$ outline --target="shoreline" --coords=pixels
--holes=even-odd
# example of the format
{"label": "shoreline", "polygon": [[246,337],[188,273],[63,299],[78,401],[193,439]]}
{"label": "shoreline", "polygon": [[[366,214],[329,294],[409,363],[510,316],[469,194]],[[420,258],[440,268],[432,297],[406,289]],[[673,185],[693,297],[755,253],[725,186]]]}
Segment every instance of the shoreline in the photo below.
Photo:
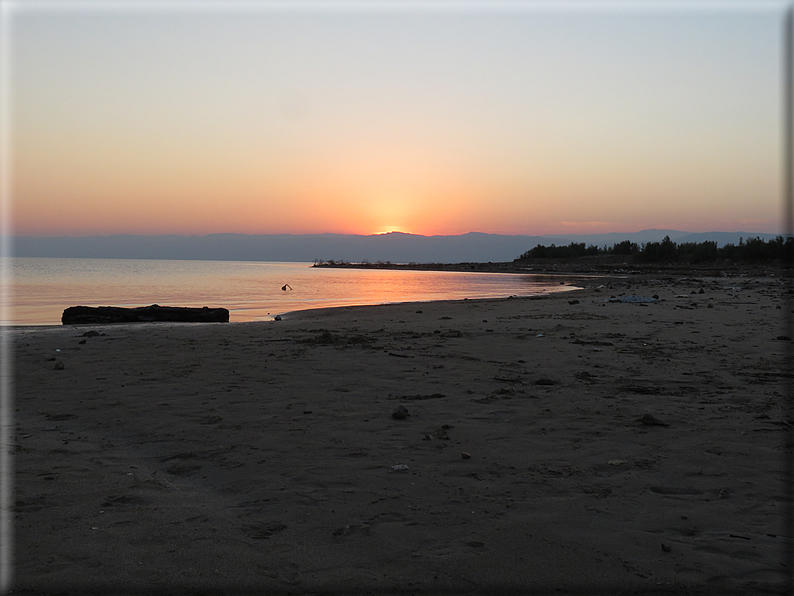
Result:
{"label": "shoreline", "polygon": [[752,275],[765,276],[775,272],[790,277],[794,274],[792,267],[777,261],[741,262],[672,263],[667,264],[634,262],[619,256],[604,256],[573,259],[549,258],[539,258],[502,262],[422,263],[374,263],[326,262],[316,263],[311,267],[316,268],[441,271],[495,273],[586,276],[645,275],[669,275],[673,276],[696,275],[707,277]]}
{"label": "shoreline", "polygon": [[[747,276],[778,276],[790,278],[794,270],[770,264],[747,266],[732,266],[724,268],[677,266],[672,268],[658,267],[627,268],[626,264],[604,267],[584,266],[579,262],[569,262],[562,259],[547,260],[538,267],[516,269],[512,263],[480,263],[417,265],[392,265],[390,269],[398,269],[452,271],[466,273],[498,273],[514,275],[529,275],[542,280],[552,279],[587,288],[594,283],[604,283],[611,279],[673,278],[685,276],[739,278]],[[307,309],[298,304],[286,304],[260,308],[262,314],[251,315],[249,307],[236,311],[233,305],[213,304],[213,306],[224,306],[230,309],[232,322],[242,322],[251,320],[276,307],[281,306],[283,310],[277,309],[260,320],[271,320],[276,316]],[[56,313],[47,311],[46,321],[33,319],[27,310],[19,316],[24,320],[35,320],[30,324],[11,322],[0,325],[0,329],[5,328],[47,326],[58,326],[64,309],[60,308]],[[167,303],[171,306],[202,306],[185,299]],[[335,306],[309,306],[308,309],[355,305],[354,299],[347,304],[334,300]],[[66,304],[79,304],[81,299],[77,298]],[[346,267],[357,268],[362,266],[354,264]],[[239,317],[242,321],[233,320]]]}
{"label": "shoreline", "polygon": [[298,318],[311,318],[315,315],[320,316],[330,316],[337,312],[343,312],[354,309],[379,309],[385,307],[419,308],[423,305],[433,304],[486,303],[496,303],[507,300],[540,300],[547,296],[585,291],[588,288],[580,287],[569,289],[522,296],[517,295],[502,297],[478,298],[465,298],[419,301],[374,304],[352,305],[311,308],[281,313],[283,320],[294,320]]}
{"label": "shoreline", "polygon": [[[223,324],[236,324],[250,322],[272,322],[275,316],[286,316],[305,311],[345,308],[351,308],[361,306],[386,306],[394,304],[420,304],[430,302],[442,302],[462,300],[499,300],[507,297],[494,296],[486,298],[455,298],[435,300],[420,300],[400,302],[361,304],[342,304],[338,306],[326,306],[310,307],[274,313],[269,318],[258,321],[237,321],[231,320]],[[72,324],[66,325],[60,323],[36,323],[27,325],[14,323],[0,325],[0,334],[3,329],[10,330],[15,330],[28,328],[67,327],[75,327],[87,325],[103,325],[99,323]],[[583,276],[549,275],[541,274],[545,277],[559,277],[567,280],[559,284],[580,286],[586,282],[590,283],[598,279],[606,279],[602,276]],[[572,291],[571,289],[566,289],[521,296],[516,295],[512,297],[524,297],[537,296]],[[142,321],[130,324],[140,325],[150,323]],[[165,324],[176,323],[178,321],[160,321]],[[235,312],[232,308],[229,315],[234,316]],[[112,325],[119,325],[124,323],[108,323]],[[168,305],[172,307],[179,307],[179,305]],[[197,324],[195,321],[188,324]],[[617,279],[621,276],[613,276]]]}
{"label": "shoreline", "polygon": [[[792,381],[779,371],[791,351],[789,280],[778,277],[740,278],[650,276],[609,280],[578,291],[529,297],[424,302],[314,309],[274,322],[52,326],[62,332],[10,334],[15,353],[16,577],[13,588],[19,594],[161,590],[285,593],[353,590],[383,592],[649,592],[671,594],[768,593],[790,587],[787,521],[793,422],[785,396]],[[610,296],[655,295],[660,300],[645,304],[609,302]],[[401,405],[408,416],[393,417]],[[105,335],[83,336],[91,328]]]}

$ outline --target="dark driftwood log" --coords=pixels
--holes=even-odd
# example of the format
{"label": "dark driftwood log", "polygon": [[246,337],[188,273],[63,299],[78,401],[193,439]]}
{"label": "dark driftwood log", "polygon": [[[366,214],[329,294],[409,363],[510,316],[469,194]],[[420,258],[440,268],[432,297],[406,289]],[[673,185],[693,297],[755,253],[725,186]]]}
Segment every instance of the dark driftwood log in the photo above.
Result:
{"label": "dark driftwood log", "polygon": [[198,308],[161,306],[155,305],[131,308],[103,306],[97,307],[76,306],[65,309],[62,316],[62,324],[103,323],[122,323],[164,321],[171,322],[229,322],[229,311],[224,308]]}

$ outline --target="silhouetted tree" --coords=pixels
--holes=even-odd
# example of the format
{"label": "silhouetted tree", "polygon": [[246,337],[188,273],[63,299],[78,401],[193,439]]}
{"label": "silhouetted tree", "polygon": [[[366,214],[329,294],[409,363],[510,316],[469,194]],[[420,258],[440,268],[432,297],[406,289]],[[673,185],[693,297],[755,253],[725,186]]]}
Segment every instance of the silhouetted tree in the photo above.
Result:
{"label": "silhouetted tree", "polygon": [[774,240],[765,241],[759,237],[746,239],[740,238],[738,245],[729,243],[720,248],[715,241],[706,241],[699,243],[683,243],[678,245],[667,236],[660,242],[648,242],[640,246],[627,240],[615,244],[611,247],[601,249],[594,245],[587,246],[583,243],[571,243],[567,246],[539,245],[523,253],[517,260],[550,258],[561,259],[571,259],[608,254],[629,256],[641,262],[676,262],[697,263],[710,262],[727,259],[732,260],[767,261],[780,260],[790,265],[794,265],[794,237],[777,236]]}

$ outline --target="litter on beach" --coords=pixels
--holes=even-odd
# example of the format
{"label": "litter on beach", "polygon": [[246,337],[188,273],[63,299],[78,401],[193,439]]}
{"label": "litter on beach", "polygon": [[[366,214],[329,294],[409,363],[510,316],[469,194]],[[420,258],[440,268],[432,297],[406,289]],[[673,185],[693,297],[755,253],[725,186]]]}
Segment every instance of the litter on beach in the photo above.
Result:
{"label": "litter on beach", "polygon": [[617,297],[612,297],[606,300],[606,302],[638,303],[646,303],[655,302],[659,301],[655,298],[632,295],[631,296]]}

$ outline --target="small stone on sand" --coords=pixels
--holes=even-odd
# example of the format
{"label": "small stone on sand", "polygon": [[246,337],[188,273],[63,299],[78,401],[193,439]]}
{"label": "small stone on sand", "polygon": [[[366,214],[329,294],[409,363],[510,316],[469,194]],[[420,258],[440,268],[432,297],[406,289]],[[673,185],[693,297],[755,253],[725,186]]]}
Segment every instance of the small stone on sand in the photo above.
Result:
{"label": "small stone on sand", "polygon": [[408,415],[409,416],[407,408],[405,406],[399,405],[392,413],[392,418],[399,420],[405,419]]}
{"label": "small stone on sand", "polygon": [[646,413],[641,418],[637,420],[645,425],[658,426],[669,426],[668,423],[650,414]]}

